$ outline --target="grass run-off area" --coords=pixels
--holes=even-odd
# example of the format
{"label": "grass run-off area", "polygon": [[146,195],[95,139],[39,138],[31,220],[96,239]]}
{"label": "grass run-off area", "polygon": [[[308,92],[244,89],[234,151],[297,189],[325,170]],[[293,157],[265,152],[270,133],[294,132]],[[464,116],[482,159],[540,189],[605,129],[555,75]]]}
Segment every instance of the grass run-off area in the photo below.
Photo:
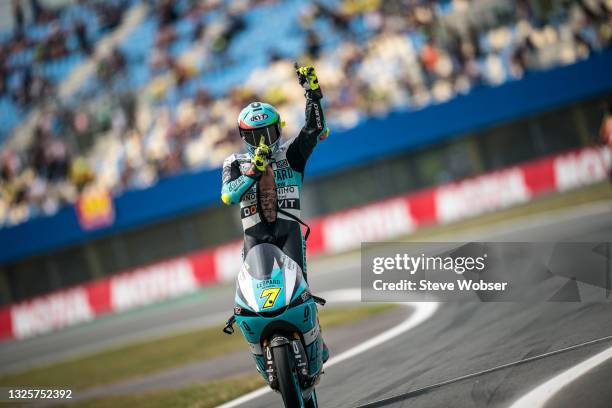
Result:
{"label": "grass run-off area", "polygon": [[[0,376],[0,383],[3,387],[56,388],[79,390],[112,383],[157,372],[217,356],[225,353],[247,349],[247,345],[238,328],[233,336],[223,334],[220,327],[213,327],[145,342],[140,342],[85,356],[17,373]],[[324,330],[346,324],[352,323],[372,315],[387,311],[397,306],[393,304],[374,304],[372,305],[358,305],[345,308],[324,308],[320,310],[320,322]],[[186,399],[208,390],[208,384],[183,390]],[[228,380],[231,385],[233,381],[244,382],[245,386],[252,382],[241,380]]]}
{"label": "grass run-off area", "polygon": [[169,390],[131,395],[126,395],[98,398],[66,406],[66,407],[93,408],[115,408],[130,407],[165,408],[170,407],[211,408],[265,385],[264,381],[259,374],[253,374],[198,384],[174,390]]}

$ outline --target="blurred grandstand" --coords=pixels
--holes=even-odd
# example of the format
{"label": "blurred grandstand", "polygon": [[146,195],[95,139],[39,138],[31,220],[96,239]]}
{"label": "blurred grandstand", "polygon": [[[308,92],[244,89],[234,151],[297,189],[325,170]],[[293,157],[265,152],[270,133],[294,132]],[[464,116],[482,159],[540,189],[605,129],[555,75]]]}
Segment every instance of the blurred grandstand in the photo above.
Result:
{"label": "blurred grandstand", "polygon": [[40,215],[53,215],[64,205],[75,202],[82,192],[103,189],[117,195],[127,190],[152,186],[160,179],[191,169],[216,168],[228,153],[241,149],[234,121],[241,107],[250,100],[265,100],[277,105],[288,125],[286,134],[294,135],[302,121],[302,94],[294,82],[293,60],[316,64],[325,90],[328,120],[333,131],[351,129],[371,117],[384,117],[391,112],[416,111],[477,89],[519,80],[533,72],[582,61],[612,45],[612,1],[591,0],[554,2],[489,0],[404,1],[356,0],[311,2],[272,0],[53,1],[31,0],[6,2],[3,14],[13,16],[12,28],[7,23],[0,34],[0,123],[1,157],[0,226],[17,225]]}

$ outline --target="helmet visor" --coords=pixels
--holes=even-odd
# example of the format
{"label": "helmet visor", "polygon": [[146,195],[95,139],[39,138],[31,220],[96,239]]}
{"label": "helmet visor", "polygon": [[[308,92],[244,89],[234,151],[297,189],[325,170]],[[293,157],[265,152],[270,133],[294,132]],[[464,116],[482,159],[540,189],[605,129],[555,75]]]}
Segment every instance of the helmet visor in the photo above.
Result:
{"label": "helmet visor", "polygon": [[271,125],[264,127],[253,129],[245,129],[239,128],[240,133],[241,137],[245,142],[254,147],[258,147],[262,141],[268,146],[271,146],[279,140],[280,136],[280,128],[278,123],[276,123]]}

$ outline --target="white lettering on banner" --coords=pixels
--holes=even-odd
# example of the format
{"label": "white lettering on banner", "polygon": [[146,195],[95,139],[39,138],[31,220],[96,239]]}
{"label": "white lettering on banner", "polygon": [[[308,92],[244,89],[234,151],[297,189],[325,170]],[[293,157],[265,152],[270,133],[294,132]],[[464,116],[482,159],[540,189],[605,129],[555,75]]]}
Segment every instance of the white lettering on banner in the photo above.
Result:
{"label": "white lettering on banner", "polygon": [[111,279],[111,303],[113,310],[118,311],[127,309],[180,295],[194,290],[198,287],[191,264],[187,259],[183,258],[167,262],[157,264],[119,275]]}
{"label": "white lettering on banner", "polygon": [[606,178],[611,165],[611,152],[608,146],[596,149],[592,148],[583,150],[577,153],[573,153],[561,156],[554,159],[554,171],[556,182],[557,191],[566,191],[575,188],[595,183]]}
{"label": "white lettering on banner", "polygon": [[406,201],[402,199],[398,199],[367,206],[329,217],[323,221],[322,229],[325,251],[339,251],[357,247],[363,242],[383,240],[402,234],[411,233],[415,228],[415,224]]}
{"label": "white lettering on banner", "polygon": [[493,174],[482,176],[438,188],[435,197],[437,217],[438,222],[445,223],[478,215],[487,212],[508,207],[520,203],[529,201],[530,193],[525,183],[522,170],[516,168]]}
{"label": "white lettering on banner", "polygon": [[25,338],[82,322],[94,319],[94,313],[91,308],[86,290],[82,288],[75,288],[33,300],[26,303],[16,305],[11,308],[11,317],[13,325],[13,333],[16,338]]}
{"label": "white lettering on banner", "polygon": [[242,241],[230,244],[220,247],[214,251],[214,261],[217,280],[221,282],[226,282],[233,281],[236,277],[242,265],[241,251],[243,247]]}

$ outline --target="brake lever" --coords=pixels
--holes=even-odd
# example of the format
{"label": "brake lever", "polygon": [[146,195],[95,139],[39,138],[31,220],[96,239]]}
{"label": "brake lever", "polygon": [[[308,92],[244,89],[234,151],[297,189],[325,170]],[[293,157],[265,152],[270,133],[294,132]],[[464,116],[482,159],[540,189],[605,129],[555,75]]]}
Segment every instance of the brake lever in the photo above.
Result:
{"label": "brake lever", "polygon": [[223,329],[223,332],[229,335],[232,335],[234,332],[233,324],[235,323],[235,317],[233,314],[227,321]]}
{"label": "brake lever", "polygon": [[326,302],[326,300],[325,299],[311,294],[312,297],[315,302],[321,306],[325,306]]}

